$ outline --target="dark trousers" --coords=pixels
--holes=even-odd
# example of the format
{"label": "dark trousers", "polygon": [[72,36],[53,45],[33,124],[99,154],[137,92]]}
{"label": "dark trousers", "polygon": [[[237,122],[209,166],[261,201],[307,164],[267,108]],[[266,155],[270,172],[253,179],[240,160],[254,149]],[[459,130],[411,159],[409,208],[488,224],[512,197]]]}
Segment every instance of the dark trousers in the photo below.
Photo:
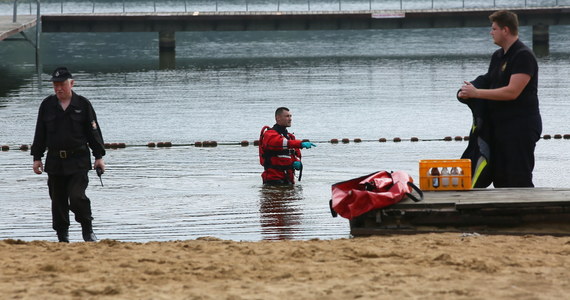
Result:
{"label": "dark trousers", "polygon": [[494,187],[498,188],[505,187],[534,187],[532,178],[532,174],[535,164],[534,154],[536,143],[539,140],[542,129],[540,116],[519,120],[506,122],[494,127],[493,134],[493,139],[491,145],[491,165]]}
{"label": "dark trousers", "polygon": [[85,194],[86,189],[89,181],[87,171],[82,171],[69,175],[56,175],[48,174],[48,182],[49,192],[52,203],[52,222],[54,230],[59,231],[68,229],[70,225],[69,213],[70,209],[75,215],[75,220],[82,224],[91,224],[92,219],[91,205],[90,200]]}

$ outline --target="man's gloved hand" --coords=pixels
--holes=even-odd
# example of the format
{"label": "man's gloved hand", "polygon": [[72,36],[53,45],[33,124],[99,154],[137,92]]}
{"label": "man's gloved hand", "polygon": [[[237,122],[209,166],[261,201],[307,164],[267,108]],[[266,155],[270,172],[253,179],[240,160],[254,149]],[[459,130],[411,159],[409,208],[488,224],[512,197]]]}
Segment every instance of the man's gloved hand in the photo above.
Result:
{"label": "man's gloved hand", "polygon": [[293,169],[298,170],[300,170],[302,168],[302,164],[301,161],[294,161],[292,165]]}
{"label": "man's gloved hand", "polygon": [[302,142],[301,144],[301,148],[307,149],[312,147],[316,147],[316,144],[309,142]]}

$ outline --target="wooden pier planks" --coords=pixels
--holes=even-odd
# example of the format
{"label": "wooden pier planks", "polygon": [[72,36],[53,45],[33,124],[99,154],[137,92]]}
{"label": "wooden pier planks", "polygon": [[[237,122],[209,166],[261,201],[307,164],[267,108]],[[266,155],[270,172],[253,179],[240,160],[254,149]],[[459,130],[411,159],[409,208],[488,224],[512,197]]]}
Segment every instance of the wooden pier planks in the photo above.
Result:
{"label": "wooden pier planks", "polygon": [[424,202],[414,202],[407,199],[395,205],[379,210],[369,212],[350,221],[351,234],[355,236],[382,234],[434,232],[447,232],[452,231],[461,232],[476,231],[480,233],[497,234],[539,234],[570,235],[570,189],[550,188],[510,188],[506,189],[478,189],[467,191],[424,192]]}
{"label": "wooden pier planks", "polygon": [[36,16],[22,15],[17,16],[17,22],[13,22],[13,16],[0,16],[0,41],[5,39],[11,36],[19,33],[23,31],[36,25],[37,21]]}

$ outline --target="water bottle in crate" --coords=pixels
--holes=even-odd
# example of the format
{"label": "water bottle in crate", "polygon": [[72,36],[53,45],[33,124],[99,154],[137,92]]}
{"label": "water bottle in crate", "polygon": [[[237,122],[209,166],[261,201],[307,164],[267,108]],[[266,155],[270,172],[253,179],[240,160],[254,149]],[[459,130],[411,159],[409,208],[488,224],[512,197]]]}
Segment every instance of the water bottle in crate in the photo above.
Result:
{"label": "water bottle in crate", "polygon": [[470,159],[452,159],[448,160],[419,160],[420,189],[428,191],[459,190],[468,190],[472,188],[471,179],[471,163]]}

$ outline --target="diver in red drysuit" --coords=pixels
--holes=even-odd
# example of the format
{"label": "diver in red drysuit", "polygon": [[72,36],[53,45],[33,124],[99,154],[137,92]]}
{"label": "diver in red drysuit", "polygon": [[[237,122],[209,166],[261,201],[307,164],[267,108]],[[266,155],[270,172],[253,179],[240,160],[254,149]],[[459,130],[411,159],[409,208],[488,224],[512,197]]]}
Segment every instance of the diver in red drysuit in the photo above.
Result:
{"label": "diver in red drysuit", "polygon": [[259,151],[260,163],[265,169],[261,176],[264,184],[271,184],[275,185],[286,184],[295,184],[295,170],[300,170],[299,179],[302,173],[301,152],[301,147],[306,149],[317,146],[315,144],[295,139],[295,136],[287,131],[287,127],[291,127],[292,115],[287,107],[281,107],[276,110],[275,115],[276,123],[273,127],[265,126],[261,130],[259,146]]}

